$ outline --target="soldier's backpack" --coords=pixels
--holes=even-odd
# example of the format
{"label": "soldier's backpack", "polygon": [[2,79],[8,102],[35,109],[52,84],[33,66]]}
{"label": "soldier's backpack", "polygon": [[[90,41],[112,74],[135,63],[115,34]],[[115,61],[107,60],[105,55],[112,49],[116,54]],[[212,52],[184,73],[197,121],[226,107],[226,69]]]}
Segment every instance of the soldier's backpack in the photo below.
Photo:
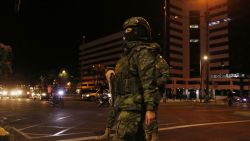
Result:
{"label": "soldier's backpack", "polygon": [[155,66],[156,68],[157,84],[158,86],[163,85],[169,80],[169,70],[170,68],[166,60],[159,54],[157,54],[156,62]]}
{"label": "soldier's backpack", "polygon": [[[149,49],[156,52],[156,62],[155,60],[156,73],[155,71],[156,75],[157,85],[160,86],[164,85],[169,79],[169,70],[170,68],[167,62],[160,54],[158,50],[159,50],[159,45],[155,43],[148,43],[140,45],[139,45],[136,47],[132,48],[132,50],[130,52],[131,55],[136,50],[138,51],[145,48]],[[130,58],[130,55],[129,56],[128,58]]]}

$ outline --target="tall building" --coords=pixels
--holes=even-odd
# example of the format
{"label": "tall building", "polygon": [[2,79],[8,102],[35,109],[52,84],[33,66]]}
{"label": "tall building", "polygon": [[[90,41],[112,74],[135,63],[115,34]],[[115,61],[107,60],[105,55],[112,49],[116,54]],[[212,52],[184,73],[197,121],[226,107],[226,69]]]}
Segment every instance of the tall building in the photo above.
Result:
{"label": "tall building", "polygon": [[[228,0],[166,0],[166,16],[165,14],[166,21],[165,25],[166,31],[166,36],[164,36],[163,40],[166,44],[163,50],[165,50],[167,59],[171,67],[171,82],[166,84],[167,92],[170,93],[177,94],[195,92],[198,98],[201,89],[204,94],[205,89],[209,89],[211,94],[224,95],[226,91],[249,90],[249,83],[243,83],[244,79],[238,79],[245,76],[237,72],[232,72],[230,69],[229,34],[229,23],[231,19],[228,14]],[[83,45],[81,47],[81,52],[82,78],[85,77],[86,68],[94,64],[99,64],[115,66],[113,65],[118,58],[122,51],[121,47],[122,43],[122,35],[120,32],[114,34]],[[205,61],[204,57],[207,57]]]}
{"label": "tall building", "polygon": [[100,74],[103,70],[105,66],[107,66],[114,67],[116,62],[120,57],[122,53],[122,47],[121,47],[123,42],[122,38],[122,34],[123,33],[120,32],[113,34],[97,40],[87,43],[86,44],[84,40],[83,43],[80,47],[80,55],[79,53],[80,59],[80,76],[81,84],[80,84],[82,88],[95,88],[101,76]]}

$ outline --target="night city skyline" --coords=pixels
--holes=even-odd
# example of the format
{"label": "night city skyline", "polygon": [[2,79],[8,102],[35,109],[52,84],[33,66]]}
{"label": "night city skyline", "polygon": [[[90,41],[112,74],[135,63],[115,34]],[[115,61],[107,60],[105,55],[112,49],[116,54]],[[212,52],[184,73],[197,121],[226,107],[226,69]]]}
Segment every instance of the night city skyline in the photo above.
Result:
{"label": "night city skyline", "polygon": [[[106,36],[113,33],[121,31],[122,25],[125,19],[132,16],[142,16],[148,19],[152,26],[153,34],[157,34],[162,32],[162,2],[155,2],[151,0],[144,1],[140,0],[135,2],[131,0],[124,2],[110,1],[106,2],[82,1],[79,0],[75,1],[63,0],[65,1],[57,1],[39,0],[35,1],[27,0],[20,0],[21,4],[18,12],[16,2],[5,0],[1,2],[1,15],[5,22],[2,22],[0,33],[1,41],[12,46],[14,55],[14,60],[13,65],[14,73],[22,75],[32,74],[30,79],[35,79],[44,72],[62,68],[67,68],[74,74],[79,73],[78,67],[79,63],[78,56],[79,47],[82,41],[82,37],[85,36],[87,42]],[[238,29],[229,35],[235,39],[229,45],[239,45],[240,42],[243,49],[233,51],[239,52],[235,55],[242,54],[242,56],[237,57],[239,60],[233,60],[234,64],[238,63],[242,67],[246,69],[241,71],[245,73],[249,72],[248,64],[245,57],[249,51],[249,48],[245,47],[250,44],[248,40],[249,34],[250,34],[248,24],[250,20],[248,19],[249,15],[248,9],[249,1],[247,0],[231,0],[229,4],[230,13],[232,13],[232,28],[236,28]]]}

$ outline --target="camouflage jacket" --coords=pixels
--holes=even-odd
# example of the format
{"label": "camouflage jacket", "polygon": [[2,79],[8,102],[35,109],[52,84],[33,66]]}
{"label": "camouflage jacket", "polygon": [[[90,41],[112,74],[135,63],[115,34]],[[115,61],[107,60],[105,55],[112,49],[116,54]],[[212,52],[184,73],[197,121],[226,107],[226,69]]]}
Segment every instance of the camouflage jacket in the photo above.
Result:
{"label": "camouflage jacket", "polygon": [[161,97],[159,93],[157,84],[156,67],[155,68],[156,62],[156,58],[158,54],[157,49],[159,49],[159,45],[155,43],[146,43],[139,41],[132,42],[127,42],[127,49],[128,49],[117,63],[115,69],[115,77],[113,81],[114,86],[112,86],[114,89],[114,94],[116,95],[116,99],[114,105],[118,107],[122,110],[148,110],[155,111],[159,103]]}

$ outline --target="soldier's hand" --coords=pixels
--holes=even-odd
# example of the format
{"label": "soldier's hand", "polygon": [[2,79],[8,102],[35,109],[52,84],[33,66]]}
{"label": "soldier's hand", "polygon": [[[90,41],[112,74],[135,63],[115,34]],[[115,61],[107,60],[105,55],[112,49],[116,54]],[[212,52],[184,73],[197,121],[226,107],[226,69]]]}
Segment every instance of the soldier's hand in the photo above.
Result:
{"label": "soldier's hand", "polygon": [[155,112],[153,111],[146,111],[145,120],[145,124],[148,125],[154,122],[155,122],[156,118]]}

